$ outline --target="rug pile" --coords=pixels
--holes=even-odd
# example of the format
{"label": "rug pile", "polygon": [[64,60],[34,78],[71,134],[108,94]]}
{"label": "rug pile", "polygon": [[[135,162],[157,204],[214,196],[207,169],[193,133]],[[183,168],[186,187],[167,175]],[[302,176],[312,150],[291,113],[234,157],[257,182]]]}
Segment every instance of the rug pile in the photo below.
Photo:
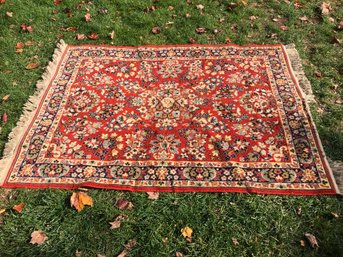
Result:
{"label": "rug pile", "polygon": [[285,47],[281,45],[252,45],[246,46],[224,45],[185,45],[122,47],[92,45],[72,46],[61,42],[55,52],[54,59],[38,86],[38,90],[25,107],[25,113],[11,135],[4,154],[1,172],[3,187],[56,188],[76,188],[82,186],[140,191],[209,192],[248,192],[272,194],[290,194],[301,195],[334,194],[338,191],[300,88],[293,74]]}

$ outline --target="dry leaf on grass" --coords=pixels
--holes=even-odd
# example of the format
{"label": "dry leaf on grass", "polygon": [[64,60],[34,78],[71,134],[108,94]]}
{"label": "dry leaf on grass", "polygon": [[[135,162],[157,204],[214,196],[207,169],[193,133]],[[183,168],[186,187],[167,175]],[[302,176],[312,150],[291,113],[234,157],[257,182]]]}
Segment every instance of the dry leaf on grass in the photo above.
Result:
{"label": "dry leaf on grass", "polygon": [[6,0],[0,0],[0,4],[5,4]]}
{"label": "dry leaf on grass", "polygon": [[32,41],[26,41],[25,44],[25,46],[33,46],[34,44],[34,42]]}
{"label": "dry leaf on grass", "polygon": [[22,24],[21,25],[21,30],[25,32],[29,32],[29,33],[33,32],[33,30],[32,26],[28,25],[24,23]]}
{"label": "dry leaf on grass", "polygon": [[331,214],[330,212],[331,216],[337,219],[339,218],[339,214],[335,212],[331,212]]}
{"label": "dry leaf on grass", "polygon": [[282,25],[284,26],[280,26],[280,29],[284,31],[288,30],[288,26]]}
{"label": "dry leaf on grass", "polygon": [[124,250],[116,257],[126,257],[129,253],[136,245],[137,244],[136,240],[132,239],[130,240],[124,245]]}
{"label": "dry leaf on grass", "polygon": [[77,249],[75,253],[75,257],[81,257],[82,255],[82,251],[81,251]]}
{"label": "dry leaf on grass", "polygon": [[231,238],[232,243],[236,246],[237,245],[239,245],[239,241],[235,238],[233,238],[235,237]]}
{"label": "dry leaf on grass", "polygon": [[6,211],[6,209],[4,208],[2,209],[0,209],[0,215],[4,214]]}
{"label": "dry leaf on grass", "polygon": [[201,10],[204,9],[204,6],[200,4],[195,6],[197,7],[196,8]]}
{"label": "dry leaf on grass", "polygon": [[13,17],[13,12],[6,12],[6,16],[9,17]]}
{"label": "dry leaf on grass", "polygon": [[106,257],[106,256],[101,254],[97,254],[97,257]]}
{"label": "dry leaf on grass", "polygon": [[25,68],[28,70],[30,70],[38,68],[40,64],[36,62],[31,62],[33,63],[29,63],[28,66],[27,64]]}
{"label": "dry leaf on grass", "polygon": [[181,229],[182,236],[185,238],[189,238],[189,240],[192,236],[193,230],[189,227],[187,226]]}
{"label": "dry leaf on grass", "polygon": [[257,19],[259,17],[255,16],[251,16],[250,15],[249,20],[253,21]]}
{"label": "dry leaf on grass", "polygon": [[61,4],[61,0],[54,0],[54,5],[58,5]]}
{"label": "dry leaf on grass", "polygon": [[90,22],[91,20],[91,14],[89,13],[87,13],[84,15],[85,19],[86,22]]}
{"label": "dry leaf on grass", "polygon": [[319,247],[318,243],[315,236],[309,233],[305,233],[305,236],[309,242],[312,248],[316,248]]}
{"label": "dry leaf on grass", "polygon": [[200,27],[199,27],[195,29],[196,32],[200,34],[205,33],[206,33],[206,28]]}
{"label": "dry leaf on grass", "polygon": [[121,225],[121,221],[129,216],[126,216],[128,215],[122,214],[118,216],[117,216],[113,222],[109,222],[110,226],[111,225],[110,229],[115,229],[120,227]]}
{"label": "dry leaf on grass", "polygon": [[338,23],[337,26],[338,29],[341,30],[343,29],[343,21],[342,21]]}
{"label": "dry leaf on grass", "polygon": [[100,14],[104,15],[108,13],[108,9],[103,7],[99,9],[98,12]]}
{"label": "dry leaf on grass", "polygon": [[184,257],[184,254],[180,252],[176,252],[175,256],[178,257]]}
{"label": "dry leaf on grass", "polygon": [[304,22],[309,21],[308,17],[306,16],[301,16],[303,17],[299,17],[299,20],[304,21]]}
{"label": "dry leaf on grass", "polygon": [[86,36],[90,39],[94,40],[98,39],[99,35],[96,33],[93,32],[89,34]]}
{"label": "dry leaf on grass", "polygon": [[17,213],[21,213],[25,205],[25,203],[23,202],[20,203],[12,207],[12,210],[16,211]]}
{"label": "dry leaf on grass", "polygon": [[81,40],[85,39],[85,35],[83,34],[76,34],[76,38],[77,40]]}
{"label": "dry leaf on grass", "polygon": [[327,15],[331,12],[329,11],[332,11],[332,7],[331,7],[330,3],[323,2],[320,7],[320,9],[323,15]]}
{"label": "dry leaf on grass", "polygon": [[151,31],[152,31],[153,34],[160,34],[161,30],[160,27],[156,27],[158,26],[154,27],[153,27]]}
{"label": "dry leaf on grass", "polygon": [[159,197],[159,192],[147,192],[148,195],[148,199],[153,200],[157,200]]}
{"label": "dry leaf on grass", "polygon": [[116,35],[114,31],[111,31],[111,33],[109,33],[110,38],[113,40],[114,39]]}
{"label": "dry leaf on grass", "polygon": [[31,239],[30,243],[33,244],[41,245],[42,244],[48,239],[47,235],[42,231],[35,231],[31,233]]}
{"label": "dry leaf on grass", "polygon": [[305,241],[304,240],[300,240],[300,244],[303,248],[305,245]]}
{"label": "dry leaf on grass", "polygon": [[93,202],[92,197],[88,196],[88,194],[84,192],[73,192],[72,197],[71,195],[70,201],[71,207],[75,207],[75,209],[79,212],[83,209],[85,205],[91,206],[91,207],[93,206]]}
{"label": "dry leaf on grass", "polygon": [[197,42],[198,41],[194,38],[189,38],[189,43],[193,44]]}
{"label": "dry leaf on grass", "polygon": [[4,101],[4,102],[9,100],[10,96],[10,94],[6,95],[1,99]]}
{"label": "dry leaf on grass", "polygon": [[123,210],[131,210],[134,206],[131,202],[123,198],[119,198],[119,200],[118,198],[115,205],[120,209]]}

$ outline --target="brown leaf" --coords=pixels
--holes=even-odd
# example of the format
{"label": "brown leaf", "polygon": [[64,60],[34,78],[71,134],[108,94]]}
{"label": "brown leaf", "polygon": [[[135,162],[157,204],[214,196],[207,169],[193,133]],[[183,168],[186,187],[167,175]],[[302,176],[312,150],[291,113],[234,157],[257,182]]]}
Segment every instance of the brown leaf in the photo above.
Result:
{"label": "brown leaf", "polygon": [[2,118],[2,122],[5,123],[7,122],[7,116],[6,112],[4,112]]}
{"label": "brown leaf", "polygon": [[341,105],[343,104],[343,99],[341,98],[337,98],[339,99],[336,99],[335,103]]}
{"label": "brown leaf", "polygon": [[274,33],[273,33],[268,36],[271,38],[277,38],[278,36],[278,34]]}
{"label": "brown leaf", "polygon": [[111,225],[110,229],[115,229],[120,227],[121,225],[121,221],[129,216],[126,216],[128,215],[122,214],[118,216],[117,216],[113,222],[109,222],[110,226]]}
{"label": "brown leaf", "polygon": [[153,34],[160,34],[161,30],[160,27],[156,27],[158,26],[154,27],[153,27],[151,31],[152,31]]}
{"label": "brown leaf", "polygon": [[147,7],[144,12],[145,13],[147,13],[152,12],[156,10],[156,7],[154,6],[150,6],[152,7]]}
{"label": "brown leaf", "polygon": [[168,6],[167,10],[168,9],[170,11],[171,11],[175,8],[172,6]]}
{"label": "brown leaf", "polygon": [[82,251],[81,251],[77,249],[75,253],[75,257],[81,257],[82,255]]}
{"label": "brown leaf", "polygon": [[302,207],[300,205],[296,210],[296,214],[299,215],[301,215],[302,211]]}
{"label": "brown leaf", "polygon": [[329,214],[333,215],[331,216],[337,219],[339,218],[339,214],[336,213],[336,212],[332,212]]}
{"label": "brown leaf", "polygon": [[36,62],[31,62],[33,63],[28,63],[30,64],[26,65],[26,69],[29,70],[35,69],[35,68],[39,67],[40,64]]}
{"label": "brown leaf", "polygon": [[100,14],[104,15],[108,13],[108,9],[103,7],[99,9],[98,12]]}
{"label": "brown leaf", "polygon": [[294,3],[294,7],[297,9],[303,8],[303,4],[302,6],[299,2],[299,0],[295,0]]}
{"label": "brown leaf", "polygon": [[78,30],[78,27],[72,26],[70,27],[62,27],[61,30],[67,32],[74,32]]}
{"label": "brown leaf", "polygon": [[236,238],[232,237],[231,239],[233,244],[236,246],[237,245],[239,245],[239,242]]}
{"label": "brown leaf", "polygon": [[317,79],[320,79],[322,76],[321,72],[319,71],[315,71],[314,73]]}
{"label": "brown leaf", "polygon": [[58,14],[59,11],[57,10],[53,10],[52,13],[53,14],[55,15]]}
{"label": "brown leaf", "polygon": [[99,38],[99,35],[96,33],[93,32],[87,35],[87,36],[89,39],[96,40]]}
{"label": "brown leaf", "polygon": [[176,252],[175,256],[178,257],[185,257],[185,255],[184,254],[180,252]]}
{"label": "brown leaf", "polygon": [[70,8],[65,8],[64,10],[64,14],[65,12],[69,18],[73,16],[73,14]]}
{"label": "brown leaf", "polygon": [[191,17],[191,14],[190,13],[186,13],[185,16],[187,18]]}
{"label": "brown leaf", "polygon": [[0,4],[5,4],[6,0],[0,0]]}
{"label": "brown leaf", "polygon": [[305,241],[304,240],[300,240],[300,245],[303,247],[305,247]]}
{"label": "brown leaf", "polygon": [[182,227],[181,232],[183,237],[186,238],[191,238],[192,236],[193,230],[189,227],[187,226],[183,228]]}
{"label": "brown leaf", "polygon": [[116,202],[116,204],[115,204],[119,209],[124,210],[131,210],[134,206],[131,202],[123,198],[119,198]]}
{"label": "brown leaf", "polygon": [[334,44],[341,44],[342,42],[343,41],[335,36],[333,36],[331,40],[331,43]]}
{"label": "brown leaf", "polygon": [[0,209],[0,215],[4,214],[6,211],[6,209],[4,208],[2,209]]}
{"label": "brown leaf", "polygon": [[42,231],[35,231],[31,233],[31,239],[30,243],[33,244],[41,245],[42,244],[48,239],[47,235]]}
{"label": "brown leaf", "polygon": [[319,247],[318,243],[315,236],[309,233],[305,233],[305,236],[309,242],[312,248],[316,248]]}
{"label": "brown leaf", "polygon": [[195,29],[196,32],[200,34],[205,33],[206,33],[206,28],[200,27],[199,27]]}
{"label": "brown leaf", "polygon": [[303,17],[299,17],[299,20],[306,22],[309,21],[308,17],[306,16],[301,16]]}
{"label": "brown leaf", "polygon": [[9,100],[10,96],[10,94],[6,95],[1,99],[4,101],[4,102]]}
{"label": "brown leaf", "polygon": [[201,10],[204,9],[204,6],[201,4],[197,5],[196,4],[196,8]]}
{"label": "brown leaf", "polygon": [[288,27],[284,25],[279,27],[281,28],[280,29],[284,31],[288,30]]}
{"label": "brown leaf", "polygon": [[[16,211],[17,213],[21,213],[25,205],[25,203],[23,202],[20,203],[12,207],[12,210]],[[5,112],[4,115],[6,114]]]}
{"label": "brown leaf", "polygon": [[89,13],[87,13],[84,15],[85,19],[86,22],[90,22],[91,20],[91,14]]}
{"label": "brown leaf", "polygon": [[155,200],[157,200],[159,197],[159,192],[147,192],[148,196],[148,199]]}
{"label": "brown leaf", "polygon": [[124,250],[116,257],[126,257],[129,253],[136,245],[137,244],[136,240],[132,239],[130,240],[124,245]]}
{"label": "brown leaf", "polygon": [[16,45],[16,49],[20,49],[24,48],[25,44],[22,42],[18,42]]}
{"label": "brown leaf", "polygon": [[6,12],[6,16],[9,17],[13,17],[13,12]]}
{"label": "brown leaf", "polygon": [[73,192],[72,197],[71,195],[70,201],[71,207],[75,207],[75,208],[79,213],[82,209],[83,211],[84,206],[87,205],[92,207],[93,206],[93,202],[92,197],[88,196],[88,194],[84,192]]}
{"label": "brown leaf", "polygon": [[81,40],[85,39],[85,35],[83,34],[76,34],[76,38],[77,40]]}
{"label": "brown leaf", "polygon": [[28,25],[24,23],[22,25],[21,23],[21,27],[20,25],[22,31],[29,32],[29,33],[33,32],[33,30],[32,26]]}
{"label": "brown leaf", "polygon": [[232,39],[230,38],[226,38],[225,41],[225,43],[231,43],[232,41]]}
{"label": "brown leaf", "polygon": [[198,41],[194,38],[189,38],[189,43],[193,44],[197,42]]}
{"label": "brown leaf", "polygon": [[54,5],[58,5],[61,4],[61,0],[54,0]]}
{"label": "brown leaf", "polygon": [[116,35],[114,31],[112,29],[111,33],[109,33],[110,38],[113,40],[114,39]]}
{"label": "brown leaf", "polygon": [[259,17],[255,16],[251,16],[250,15],[249,20],[253,21],[257,19]]}
{"label": "brown leaf", "polygon": [[97,257],[106,257],[106,256],[101,254],[97,254]]}
{"label": "brown leaf", "polygon": [[34,44],[34,42],[32,41],[26,41],[25,44],[25,46],[33,46]]}
{"label": "brown leaf", "polygon": [[341,30],[343,29],[343,21],[342,21],[338,23],[337,26],[338,29]]}
{"label": "brown leaf", "polygon": [[320,9],[323,15],[327,15],[331,12],[329,11],[332,11],[332,7],[331,7],[330,3],[323,2],[320,7]]}

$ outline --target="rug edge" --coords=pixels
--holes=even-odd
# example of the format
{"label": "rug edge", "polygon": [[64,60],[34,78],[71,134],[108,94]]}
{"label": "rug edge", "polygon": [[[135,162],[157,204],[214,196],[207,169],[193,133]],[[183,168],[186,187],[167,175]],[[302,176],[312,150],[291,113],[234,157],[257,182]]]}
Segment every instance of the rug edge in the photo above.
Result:
{"label": "rug edge", "polygon": [[296,84],[301,92],[302,96],[305,100],[304,102],[310,121],[313,125],[313,130],[318,143],[319,150],[326,165],[330,174],[334,188],[339,195],[343,195],[343,170],[340,169],[340,166],[331,166],[330,163],[332,162],[329,157],[326,156],[325,152],[316,127],[311,113],[309,104],[316,102],[312,89],[310,82],[307,77],[303,69],[301,59],[299,54],[294,44],[290,44],[288,45],[283,45],[284,50],[286,54],[286,58],[288,58],[292,74],[296,80]]}
{"label": "rug edge", "polygon": [[53,54],[52,59],[49,63],[45,69],[45,71],[42,75],[42,79],[36,83],[36,90],[34,94],[30,96],[26,102],[23,107],[23,112],[20,117],[16,125],[9,134],[7,143],[6,143],[4,148],[3,155],[0,161],[0,167],[2,167],[0,171],[0,186],[4,186],[7,177],[18,147],[21,140],[26,132],[27,128],[32,121],[37,109],[46,90],[50,84],[55,72],[58,67],[68,45],[61,39],[57,44]]}

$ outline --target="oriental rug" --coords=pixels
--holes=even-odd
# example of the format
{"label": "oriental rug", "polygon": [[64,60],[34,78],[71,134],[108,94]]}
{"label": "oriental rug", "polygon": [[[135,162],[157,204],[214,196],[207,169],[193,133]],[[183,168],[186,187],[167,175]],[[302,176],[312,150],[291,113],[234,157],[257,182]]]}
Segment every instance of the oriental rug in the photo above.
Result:
{"label": "oriental rug", "polygon": [[38,87],[36,94],[31,98],[17,127],[13,130],[2,161],[2,187],[55,188],[76,188],[81,186],[138,191],[211,192],[242,192],[303,195],[334,194],[338,192],[334,179],[327,162],[303,95],[294,75],[284,45],[183,45],[120,47],[97,45],[71,46],[61,42],[55,52],[54,58]]}

